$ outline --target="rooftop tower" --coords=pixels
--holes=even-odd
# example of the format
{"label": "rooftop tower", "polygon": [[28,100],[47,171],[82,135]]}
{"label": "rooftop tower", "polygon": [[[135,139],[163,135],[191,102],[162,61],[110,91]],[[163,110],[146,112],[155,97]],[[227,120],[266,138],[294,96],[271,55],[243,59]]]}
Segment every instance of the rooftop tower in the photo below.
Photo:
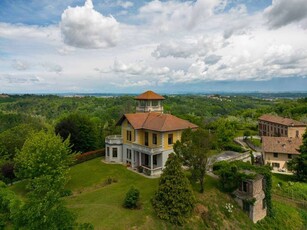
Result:
{"label": "rooftop tower", "polygon": [[137,99],[137,103],[136,112],[139,113],[147,113],[152,112],[163,113],[163,109],[162,102],[165,98],[162,96],[152,91],[146,91],[135,98],[136,101]]}

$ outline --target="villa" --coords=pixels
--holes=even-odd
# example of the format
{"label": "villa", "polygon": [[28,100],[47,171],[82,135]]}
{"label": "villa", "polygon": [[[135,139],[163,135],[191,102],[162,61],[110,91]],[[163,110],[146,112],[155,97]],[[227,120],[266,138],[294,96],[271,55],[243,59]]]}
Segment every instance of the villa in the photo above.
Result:
{"label": "villa", "polygon": [[105,160],[108,162],[113,162],[126,164],[127,166],[144,173],[147,175],[160,175],[168,158],[169,154],[173,152],[173,145],[176,141],[181,139],[182,131],[189,128],[197,130],[198,126],[185,120],[179,118],[170,114],[163,113],[163,109],[162,102],[165,98],[151,91],[147,91],[135,98],[137,102],[136,113],[130,114],[124,114],[117,123],[117,125],[121,126],[121,135],[114,135],[106,137],[105,141],[106,149],[106,155]]}

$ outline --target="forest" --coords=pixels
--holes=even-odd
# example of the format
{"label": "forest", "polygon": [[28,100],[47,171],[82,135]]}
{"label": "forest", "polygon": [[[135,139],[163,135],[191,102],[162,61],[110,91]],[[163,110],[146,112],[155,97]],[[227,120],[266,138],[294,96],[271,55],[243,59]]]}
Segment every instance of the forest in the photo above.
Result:
{"label": "forest", "polygon": [[[134,113],[135,109],[135,103],[134,96],[97,97],[93,96],[75,97],[65,97],[50,95],[41,96],[37,95],[12,95],[4,98],[0,97],[0,155],[7,155],[11,160],[15,154],[15,151],[21,148],[29,133],[47,129],[55,130],[62,128],[56,126],[61,124],[65,131],[65,120],[67,126],[71,126],[69,120],[77,119],[82,120],[84,132],[87,132],[88,138],[93,139],[91,146],[85,150],[92,150],[99,149],[104,147],[104,139],[107,135],[120,133],[119,127],[115,126],[117,121],[124,113]],[[164,113],[170,113],[181,118],[186,119],[205,129],[210,129],[213,133],[223,124],[227,126],[231,130],[232,136],[242,135],[244,131],[248,130],[253,134],[257,134],[257,119],[261,114],[269,113],[287,117],[302,121],[307,123],[307,98],[289,99],[280,99],[268,100],[265,98],[260,98],[242,95],[237,96],[213,95],[209,96],[201,95],[165,95],[165,99],[163,103],[164,109]]]}

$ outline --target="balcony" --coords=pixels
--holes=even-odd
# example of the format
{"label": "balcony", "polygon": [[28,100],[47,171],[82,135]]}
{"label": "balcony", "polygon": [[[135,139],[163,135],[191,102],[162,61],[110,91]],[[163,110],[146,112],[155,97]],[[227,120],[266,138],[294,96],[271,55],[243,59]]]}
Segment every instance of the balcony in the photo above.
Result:
{"label": "balcony", "polygon": [[105,139],[105,143],[111,145],[118,145],[123,144],[123,139],[121,135],[109,135],[111,136],[107,136]]}
{"label": "balcony", "polygon": [[152,148],[142,145],[135,143],[133,143],[132,146],[133,149],[140,152],[148,154],[157,154],[162,152],[163,150],[162,146],[159,146]]}

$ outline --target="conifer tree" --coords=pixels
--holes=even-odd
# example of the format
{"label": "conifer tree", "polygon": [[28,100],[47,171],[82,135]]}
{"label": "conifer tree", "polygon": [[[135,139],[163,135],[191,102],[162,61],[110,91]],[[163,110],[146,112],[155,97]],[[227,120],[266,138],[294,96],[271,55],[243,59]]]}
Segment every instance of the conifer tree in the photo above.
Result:
{"label": "conifer tree", "polygon": [[301,145],[299,150],[300,154],[289,162],[288,163],[288,168],[294,170],[295,174],[297,180],[302,181],[307,181],[307,129],[305,133],[303,136],[303,144]]}
{"label": "conifer tree", "polygon": [[184,173],[182,169],[182,165],[180,160],[178,156],[174,154],[170,154],[160,179],[159,184],[158,190],[152,200],[152,204],[159,218],[166,220],[172,223],[177,225],[181,225],[185,222],[186,218],[190,217],[194,208],[195,198],[189,182]]}

